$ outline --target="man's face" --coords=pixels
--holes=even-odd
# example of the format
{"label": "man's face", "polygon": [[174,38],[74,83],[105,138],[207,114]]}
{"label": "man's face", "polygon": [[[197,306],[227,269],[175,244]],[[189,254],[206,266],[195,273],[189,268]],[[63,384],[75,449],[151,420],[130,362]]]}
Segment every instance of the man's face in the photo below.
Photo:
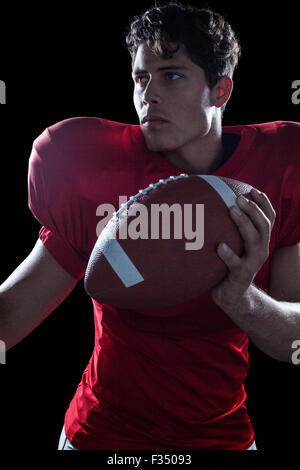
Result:
{"label": "man's face", "polygon": [[[215,108],[212,104],[212,93],[206,81],[204,70],[190,60],[182,44],[179,49],[170,59],[164,59],[154,54],[144,42],[138,48],[133,68],[134,92],[134,103],[147,146],[151,150],[161,152],[175,151],[180,149],[184,151],[184,147],[192,143],[196,143],[210,132]],[[150,120],[144,123],[143,119],[148,116]]]}

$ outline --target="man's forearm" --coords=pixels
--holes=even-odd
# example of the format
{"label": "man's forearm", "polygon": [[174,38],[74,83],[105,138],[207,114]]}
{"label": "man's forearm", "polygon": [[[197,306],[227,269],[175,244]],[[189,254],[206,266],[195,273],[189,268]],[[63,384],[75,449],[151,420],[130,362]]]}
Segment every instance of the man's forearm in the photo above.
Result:
{"label": "man's forearm", "polygon": [[280,301],[274,299],[252,284],[243,296],[233,305],[225,305],[220,306],[234,322],[238,326],[246,333],[254,344],[266,354],[275,359],[286,362],[292,362],[292,355],[294,351],[292,345],[295,340],[300,340],[300,303]]}

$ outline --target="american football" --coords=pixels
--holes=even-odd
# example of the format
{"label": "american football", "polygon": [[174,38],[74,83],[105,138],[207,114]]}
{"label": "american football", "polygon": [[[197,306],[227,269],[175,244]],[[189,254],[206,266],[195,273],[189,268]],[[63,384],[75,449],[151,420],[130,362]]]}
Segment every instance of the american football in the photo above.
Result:
{"label": "american football", "polygon": [[243,244],[238,229],[230,217],[229,208],[236,204],[236,198],[241,194],[251,199],[250,193],[252,186],[232,179],[210,175],[192,175],[182,174],[164,179],[150,185],[133,196],[114,214],[100,234],[91,254],[84,278],[84,286],[89,296],[102,303],[126,309],[157,309],[186,302],[200,295],[220,282],[227,273],[227,267],[217,254],[217,245],[223,241],[241,257],[243,250]]}

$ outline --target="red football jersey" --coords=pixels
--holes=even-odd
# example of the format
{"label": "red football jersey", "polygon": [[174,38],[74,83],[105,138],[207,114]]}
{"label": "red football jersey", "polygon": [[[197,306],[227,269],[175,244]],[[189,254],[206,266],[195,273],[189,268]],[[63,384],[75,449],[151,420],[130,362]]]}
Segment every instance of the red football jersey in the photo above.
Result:
{"label": "red football jersey", "polygon": [[[119,309],[93,301],[95,325],[95,348],[65,416],[66,436],[77,449],[201,449],[214,450],[247,449],[254,441],[254,433],[245,405],[246,395],[243,384],[248,370],[248,338],[212,300],[210,291],[180,306],[147,312]],[[97,238],[97,226],[105,217],[98,207],[105,203],[119,210],[119,196],[130,197],[151,183],[182,173],[182,169],[175,167],[160,154],[147,149],[140,126],[119,123],[92,117],[80,117],[65,120],[47,128],[34,142],[30,158],[28,180],[30,209],[42,226],[39,235],[44,245],[65,270],[78,280],[83,277],[92,250]],[[223,134],[234,134],[240,137],[240,142],[230,157],[212,174],[236,179],[250,184],[267,194],[277,214],[270,244],[270,256],[256,276],[254,283],[268,293],[269,262],[275,248],[295,244],[300,241],[300,123],[278,121],[264,124],[223,127]]]}

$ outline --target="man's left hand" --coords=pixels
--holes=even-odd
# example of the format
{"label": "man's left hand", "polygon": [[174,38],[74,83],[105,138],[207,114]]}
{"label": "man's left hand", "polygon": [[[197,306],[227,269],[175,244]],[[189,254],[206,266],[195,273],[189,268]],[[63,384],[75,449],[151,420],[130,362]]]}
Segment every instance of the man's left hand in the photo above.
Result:
{"label": "man's left hand", "polygon": [[240,210],[240,215],[235,211],[236,206],[232,206],[229,210],[231,216],[238,228],[241,236],[244,242],[244,251],[243,256],[239,257],[229,246],[224,250],[222,242],[218,245],[217,252],[219,256],[228,267],[229,272],[224,279],[211,290],[212,297],[216,304],[227,309],[231,307],[236,307],[247,291],[257,273],[269,256],[269,246],[271,233],[275,220],[276,214],[266,194],[253,189],[251,191],[252,201],[241,196],[237,199]]}

